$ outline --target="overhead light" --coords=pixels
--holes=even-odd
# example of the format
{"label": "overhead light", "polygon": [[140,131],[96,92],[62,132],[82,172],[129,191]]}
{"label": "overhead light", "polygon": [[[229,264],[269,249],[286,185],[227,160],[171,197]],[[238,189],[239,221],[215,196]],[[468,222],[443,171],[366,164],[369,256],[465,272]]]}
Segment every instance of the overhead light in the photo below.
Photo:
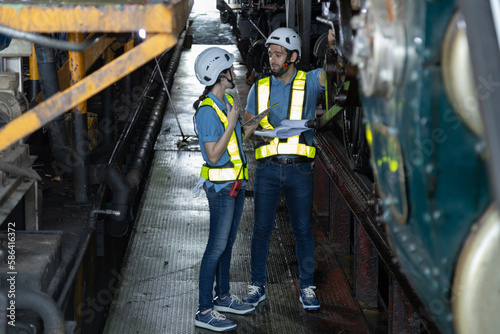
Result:
{"label": "overhead light", "polygon": [[146,30],[144,29],[140,29],[138,33],[140,38],[145,39],[146,37]]}

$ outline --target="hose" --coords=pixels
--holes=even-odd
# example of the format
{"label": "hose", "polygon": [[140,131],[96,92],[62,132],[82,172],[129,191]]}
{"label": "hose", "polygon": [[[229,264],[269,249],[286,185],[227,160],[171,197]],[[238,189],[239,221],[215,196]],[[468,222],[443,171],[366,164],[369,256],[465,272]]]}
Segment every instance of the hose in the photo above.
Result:
{"label": "hose", "polygon": [[46,294],[42,292],[26,289],[17,289],[15,299],[16,304],[16,309],[27,309],[36,312],[42,318],[44,327],[44,334],[65,334],[65,326],[63,312],[58,308],[56,303]]}

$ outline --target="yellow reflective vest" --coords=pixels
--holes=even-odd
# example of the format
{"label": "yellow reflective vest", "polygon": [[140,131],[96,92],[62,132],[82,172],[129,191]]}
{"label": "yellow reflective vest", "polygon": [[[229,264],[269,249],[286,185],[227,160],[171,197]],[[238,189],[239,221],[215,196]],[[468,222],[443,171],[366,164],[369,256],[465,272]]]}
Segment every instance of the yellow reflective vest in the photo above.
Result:
{"label": "yellow reflective vest", "polygon": [[[221,183],[239,179],[242,180],[248,180],[248,169],[241,158],[237,137],[235,132],[233,129],[227,148],[228,153],[230,157],[230,163],[226,164],[226,166],[209,166],[206,162],[202,167],[200,176],[214,183]],[[211,98],[205,98],[200,105],[198,109],[206,105],[210,106],[215,110],[225,129],[228,127],[228,121],[227,117],[221,109],[216,104]],[[233,99],[231,95],[227,94],[225,95],[231,105],[233,105]]]}
{"label": "yellow reflective vest", "polygon": [[[290,137],[285,141],[275,138],[269,143],[255,149],[255,155],[256,159],[266,158],[275,155],[297,155],[306,157],[311,159],[315,157],[316,148],[308,145],[300,141],[300,135]],[[306,71],[298,71],[292,83],[292,90],[288,114],[288,119],[293,120],[301,120],[303,115],[303,111],[305,99]],[[260,113],[269,108],[270,102],[270,92],[271,78],[267,77],[258,81],[256,89],[257,101],[257,112]],[[267,114],[259,124],[265,129],[271,129],[275,128],[270,123]]]}

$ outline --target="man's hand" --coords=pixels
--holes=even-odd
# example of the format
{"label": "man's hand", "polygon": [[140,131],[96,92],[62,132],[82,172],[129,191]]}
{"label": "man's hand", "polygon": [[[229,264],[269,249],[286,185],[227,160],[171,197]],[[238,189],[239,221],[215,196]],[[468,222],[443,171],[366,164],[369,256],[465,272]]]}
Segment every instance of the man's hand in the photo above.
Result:
{"label": "man's hand", "polygon": [[336,47],[336,43],[335,34],[333,29],[329,29],[328,38],[328,45],[330,49],[335,50]]}
{"label": "man's hand", "polygon": [[[256,136],[253,134],[259,125],[259,123],[257,122],[251,122],[247,124],[249,125],[244,126],[244,132],[245,134],[243,140],[244,141],[249,140],[247,139],[257,140],[258,136]],[[247,111],[245,111],[244,122],[245,124],[255,116]]]}
{"label": "man's hand", "polygon": [[[259,140],[264,141],[269,143],[270,142],[274,139],[273,137],[259,136],[255,136],[259,138]],[[264,132],[271,131],[270,129],[261,129],[260,131]]]}

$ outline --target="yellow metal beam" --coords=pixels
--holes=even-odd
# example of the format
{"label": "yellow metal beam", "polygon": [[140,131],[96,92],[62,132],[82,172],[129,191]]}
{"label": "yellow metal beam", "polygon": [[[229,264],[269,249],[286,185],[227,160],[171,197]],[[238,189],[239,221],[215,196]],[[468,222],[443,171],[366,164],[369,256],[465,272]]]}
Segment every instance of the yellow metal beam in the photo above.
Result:
{"label": "yellow metal beam", "polygon": [[[79,82],[84,79],[86,72],[84,53],[82,52],[72,51],[68,52],[69,56],[70,69],[71,85],[75,85]],[[68,33],[68,41],[75,43],[82,43],[84,39],[83,33]],[[80,114],[87,114],[87,105],[86,100],[76,106],[73,112]]]}
{"label": "yellow metal beam", "polygon": [[21,4],[10,5],[6,4],[0,6],[0,21],[2,25],[27,32],[39,32],[43,33],[66,32],[133,32],[143,28],[148,33],[171,33],[177,36],[184,27],[192,7],[193,0],[174,0],[167,3],[118,5],[109,4],[89,5],[61,5],[56,3],[40,4],[27,3],[27,5]]}
{"label": "yellow metal beam", "polygon": [[32,43],[32,54],[29,58],[29,67],[30,71],[29,75],[29,79],[34,81],[38,81],[39,79],[39,75],[37,63],[36,59],[36,55],[34,46]]}
{"label": "yellow metal beam", "polygon": [[37,130],[55,118],[109,86],[140,67],[177,43],[177,38],[169,34],[158,34],[150,37],[129,51],[64,91],[56,94],[46,101],[42,103],[18,117],[4,127],[0,129],[0,151],[4,150],[21,139]]}
{"label": "yellow metal beam", "polygon": [[[102,38],[85,50],[84,54],[85,62],[85,69],[89,69],[95,62],[96,60],[100,58],[103,53],[115,40],[114,38]],[[70,70],[69,59],[59,68],[58,73],[59,89],[62,91],[70,86]],[[41,92],[35,98],[35,102],[39,103],[43,100]],[[38,71],[35,58],[33,70],[36,70],[36,80],[38,80]],[[87,39],[92,38],[92,34],[87,37]],[[35,53],[33,50],[33,56]]]}

